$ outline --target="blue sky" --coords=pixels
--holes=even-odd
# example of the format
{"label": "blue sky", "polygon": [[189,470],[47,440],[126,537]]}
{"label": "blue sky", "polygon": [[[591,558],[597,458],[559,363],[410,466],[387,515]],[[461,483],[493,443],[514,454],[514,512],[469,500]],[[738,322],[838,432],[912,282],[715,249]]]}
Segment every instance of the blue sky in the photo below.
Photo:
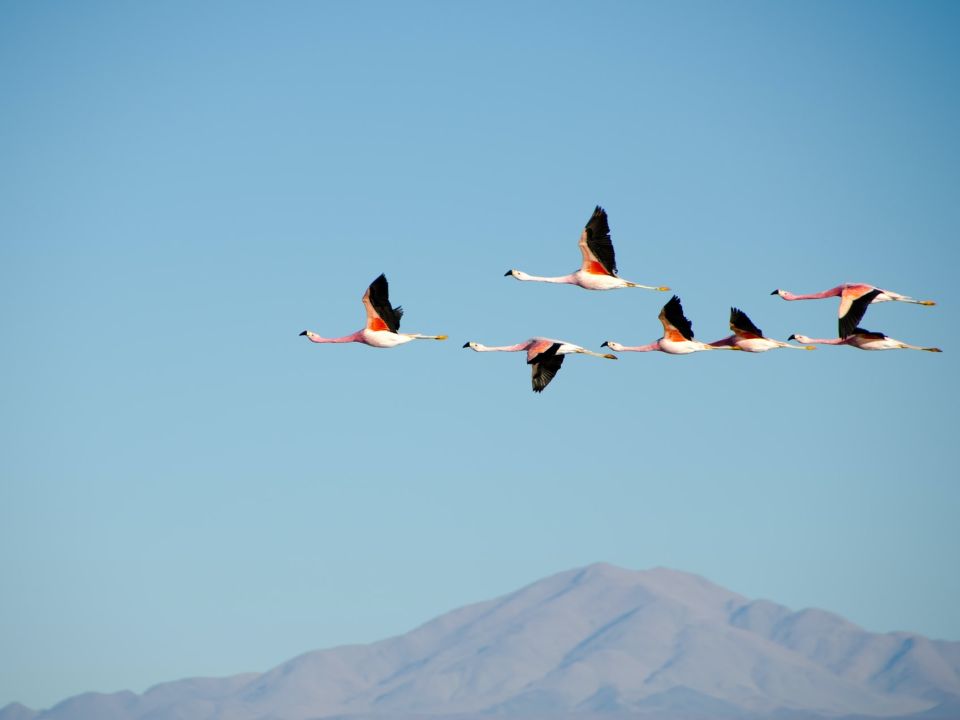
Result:
{"label": "blue sky", "polygon": [[[959,323],[954,299],[960,225],[960,8],[950,2],[790,3],[14,3],[0,7],[0,327],[3,335],[0,485],[0,699],[42,708],[78,691],[135,689],[186,676],[261,671],[306,650],[394,635],[453,607],[502,593],[555,571],[600,560],[635,568],[663,565],[694,572],[748,596],[833,610],[873,631],[909,630],[960,641],[957,450]],[[542,396],[532,394],[523,357],[462,351],[465,340],[507,345],[537,334],[598,348],[605,339],[640,345],[660,336],[657,314],[667,295],[642,291],[594,292],[504,279],[507,268],[560,276],[578,267],[577,237],[596,203],[607,208],[623,277],[676,289],[700,340],[723,337],[731,304],[743,308],[769,336],[834,334],[836,300],[790,304],[768,294],[777,287],[806,293],[857,280],[939,302],[935,309],[890,303],[872,307],[863,324],[905,341],[943,347],[943,355],[827,348],[811,353],[624,354],[617,364],[574,356]],[[450,341],[393,349],[310,345],[299,331],[342,336],[362,326],[361,293],[383,271],[409,331],[450,334]]]}

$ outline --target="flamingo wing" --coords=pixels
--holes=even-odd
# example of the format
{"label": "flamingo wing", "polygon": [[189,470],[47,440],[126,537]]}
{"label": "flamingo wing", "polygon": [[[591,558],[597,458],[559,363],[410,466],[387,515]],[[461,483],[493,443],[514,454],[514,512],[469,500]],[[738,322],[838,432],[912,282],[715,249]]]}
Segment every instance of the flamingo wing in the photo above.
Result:
{"label": "flamingo wing", "polygon": [[684,315],[682,305],[679,297],[675,295],[663,306],[659,318],[664,328],[664,339],[675,341],[694,340],[692,324]]}
{"label": "flamingo wing", "polygon": [[744,312],[737,308],[731,308],[730,323],[730,327],[736,336],[745,339],[751,339],[764,338],[763,333],[750,319]]}
{"label": "flamingo wing", "polygon": [[887,339],[887,336],[881,332],[870,331],[862,328],[855,328],[851,335],[859,336],[865,339],[878,340]]}
{"label": "flamingo wing", "polygon": [[873,301],[882,291],[876,288],[874,288],[868,292],[859,296],[850,303],[846,313],[841,315],[838,322],[838,327],[839,337],[844,338],[862,331],[858,326],[864,315],[868,307]]}
{"label": "flamingo wing", "polygon": [[362,300],[366,310],[367,318],[366,329],[376,331],[386,330],[394,333],[398,333],[403,310],[400,306],[394,307],[390,304],[388,283],[385,275],[381,274],[371,284],[363,296]]}
{"label": "flamingo wing", "polygon": [[617,270],[613,245],[610,236],[610,231],[605,210],[597,205],[593,214],[581,234],[579,245],[583,258],[581,269],[585,272],[617,276]]}
{"label": "flamingo wing", "polygon": [[872,286],[863,284],[846,284],[839,286],[841,301],[838,310],[838,317],[843,318],[849,311],[853,302],[865,295],[876,289]]}
{"label": "flamingo wing", "polygon": [[561,343],[552,343],[550,346],[529,358],[527,362],[531,365],[531,375],[533,391],[539,393],[547,386],[559,370],[565,357],[556,353],[561,347]]}

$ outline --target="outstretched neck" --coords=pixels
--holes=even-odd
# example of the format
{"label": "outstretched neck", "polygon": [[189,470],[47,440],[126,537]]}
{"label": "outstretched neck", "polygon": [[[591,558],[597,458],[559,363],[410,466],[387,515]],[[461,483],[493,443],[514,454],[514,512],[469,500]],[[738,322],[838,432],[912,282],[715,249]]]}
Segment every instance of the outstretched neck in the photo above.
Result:
{"label": "outstretched neck", "polygon": [[360,341],[361,332],[356,332],[346,336],[335,338],[324,338],[311,331],[306,331],[301,335],[305,335],[311,342],[318,343],[347,343]]}
{"label": "outstretched neck", "polygon": [[806,344],[838,345],[847,344],[849,343],[849,338],[842,338],[820,339],[797,336],[795,339],[799,342]]}
{"label": "outstretched neck", "polygon": [[612,343],[608,346],[615,351],[620,352],[646,352],[661,350],[659,340],[649,344],[638,346],[624,346]]}
{"label": "outstretched neck", "polygon": [[806,294],[795,294],[785,290],[781,290],[779,294],[785,300],[791,301],[796,300],[820,299],[842,295],[843,286],[838,286],[818,293]]}
{"label": "outstretched neck", "polygon": [[479,344],[474,344],[469,347],[478,352],[486,352],[497,351],[512,352],[524,350],[527,348],[527,343],[519,343],[519,344],[508,346],[486,346]]}
{"label": "outstretched neck", "polygon": [[515,271],[513,275],[516,279],[523,281],[532,281],[559,284],[577,284],[574,274],[557,277],[548,277],[536,276],[520,271]]}

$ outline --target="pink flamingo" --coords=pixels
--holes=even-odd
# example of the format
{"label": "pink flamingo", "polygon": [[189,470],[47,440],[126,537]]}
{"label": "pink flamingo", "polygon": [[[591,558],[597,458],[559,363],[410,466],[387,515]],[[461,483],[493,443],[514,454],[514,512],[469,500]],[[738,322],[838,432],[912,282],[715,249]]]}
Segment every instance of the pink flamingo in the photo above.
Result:
{"label": "pink flamingo", "polygon": [[630,282],[618,277],[614,249],[612,244],[606,211],[597,205],[593,214],[581,234],[579,245],[582,255],[582,266],[577,272],[561,277],[546,277],[534,276],[515,269],[506,272],[504,276],[511,276],[522,281],[533,281],[577,285],[588,290],[606,290],[629,287],[641,288],[668,292],[668,287],[653,287]]}
{"label": "pink flamingo", "polygon": [[548,385],[560,368],[566,354],[585,354],[593,356],[617,360],[616,356],[612,354],[599,354],[565,341],[536,337],[515,345],[507,346],[487,346],[471,341],[464,344],[462,348],[470,348],[478,352],[492,352],[497,351],[508,352],[527,351],[527,364],[531,365],[533,391],[539,393]]}
{"label": "pink flamingo", "polygon": [[878,350],[909,349],[940,353],[941,349],[934,347],[921,347],[905,343],[891,338],[879,332],[874,332],[857,328],[854,333],[842,338],[826,339],[815,339],[799,334],[793,334],[787,339],[809,344],[838,345],[848,345],[863,350],[869,350],[874,351]]}
{"label": "pink flamingo", "polygon": [[779,348],[784,348],[814,350],[815,346],[798,346],[765,337],[762,332],[750,319],[745,313],[737,308],[731,308],[730,321],[730,327],[734,334],[720,340],[710,343],[711,347],[735,346],[743,351],[757,353]]}
{"label": "pink flamingo", "polygon": [[601,345],[618,352],[638,352],[661,351],[666,353],[679,355],[708,350],[740,350],[736,345],[727,345],[715,346],[694,340],[694,336],[691,322],[685,317],[679,297],[675,295],[662,308],[659,317],[664,329],[664,334],[662,338],[650,344],[641,346],[625,346],[612,341],[606,341]]}
{"label": "pink flamingo", "polygon": [[352,334],[337,338],[324,338],[309,330],[299,333],[315,343],[344,343],[357,342],[380,348],[391,348],[418,339],[446,340],[447,335],[430,335],[399,333],[399,326],[403,311],[401,307],[392,307],[389,300],[387,278],[381,273],[370,285],[364,294],[362,300],[367,316],[365,327]]}
{"label": "pink flamingo", "polygon": [[850,321],[848,317],[851,303],[869,293],[876,291],[872,296],[871,302],[897,301],[932,306],[937,303],[927,300],[917,300],[911,297],[866,284],[852,283],[846,283],[818,293],[808,294],[795,294],[785,290],[777,289],[771,293],[789,301],[797,300],[820,299],[829,297],[840,296],[841,300],[838,312],[839,324],[839,335],[845,337],[855,330],[857,321]]}
{"label": "pink flamingo", "polygon": [[798,334],[792,335],[787,339],[809,344],[840,345],[848,345],[863,350],[875,351],[880,350],[905,349],[921,350],[932,352],[942,352],[939,348],[915,346],[890,338],[882,333],[866,330],[858,326],[868,307],[874,300],[875,295],[881,291],[875,288],[852,302],[846,317],[853,326],[853,330],[834,339],[814,339]]}

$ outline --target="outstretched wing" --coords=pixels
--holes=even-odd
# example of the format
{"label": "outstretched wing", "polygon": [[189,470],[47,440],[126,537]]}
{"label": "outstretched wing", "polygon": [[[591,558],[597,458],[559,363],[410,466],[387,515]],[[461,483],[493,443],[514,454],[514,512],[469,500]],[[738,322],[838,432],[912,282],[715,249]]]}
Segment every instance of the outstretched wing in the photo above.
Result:
{"label": "outstretched wing", "polygon": [[737,308],[732,307],[730,317],[730,329],[739,337],[745,339],[749,339],[764,338],[763,333],[750,319],[744,312]]}
{"label": "outstretched wing", "polygon": [[664,338],[673,341],[694,340],[692,324],[684,315],[682,305],[679,297],[675,295],[663,307],[659,317],[664,329]]}
{"label": "outstretched wing", "polygon": [[557,352],[561,346],[560,343],[553,343],[550,347],[528,360],[531,367],[533,391],[539,393],[549,384],[560,368],[564,359],[564,355],[558,355]]}
{"label": "outstretched wing", "polygon": [[401,307],[392,307],[389,300],[389,292],[388,283],[385,275],[381,274],[369,286],[362,299],[367,313],[366,329],[376,331],[387,330],[394,333],[398,333],[403,312]]}
{"label": "outstretched wing", "polygon": [[875,288],[852,301],[846,313],[839,318],[838,325],[839,337],[844,338],[857,333],[860,329],[858,326],[864,315],[869,305],[873,302],[874,298],[883,291]]}
{"label": "outstretched wing", "polygon": [[593,214],[582,232],[579,245],[583,258],[581,269],[585,272],[596,274],[616,276],[617,272],[614,249],[612,244],[606,211],[597,205]]}

